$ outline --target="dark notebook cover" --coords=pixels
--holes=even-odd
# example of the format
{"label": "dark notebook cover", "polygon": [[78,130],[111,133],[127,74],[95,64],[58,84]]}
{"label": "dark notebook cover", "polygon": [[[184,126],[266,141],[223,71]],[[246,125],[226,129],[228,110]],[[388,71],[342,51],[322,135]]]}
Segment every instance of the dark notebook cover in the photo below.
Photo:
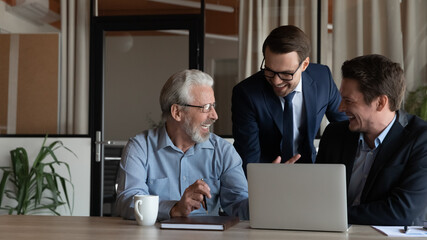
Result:
{"label": "dark notebook cover", "polygon": [[160,222],[160,229],[180,229],[203,230],[225,230],[239,222],[239,217],[221,216],[193,216],[191,217],[181,217],[173,218],[166,220]]}

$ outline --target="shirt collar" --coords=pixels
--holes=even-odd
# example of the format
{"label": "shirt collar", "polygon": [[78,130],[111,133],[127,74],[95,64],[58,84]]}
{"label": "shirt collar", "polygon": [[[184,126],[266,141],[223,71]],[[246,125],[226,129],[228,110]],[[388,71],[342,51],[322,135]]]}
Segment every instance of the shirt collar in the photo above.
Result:
{"label": "shirt collar", "polygon": [[199,150],[197,149],[205,148],[210,149],[214,149],[214,147],[212,139],[212,134],[211,132],[209,137],[208,140],[205,141],[201,143],[195,145],[195,151]]}
{"label": "shirt collar", "polygon": [[[170,147],[178,151],[183,151],[174,145],[174,144],[167,133],[166,128],[166,122],[163,126],[158,129],[159,133],[158,145],[157,150],[164,149],[162,148]],[[188,153],[192,153],[193,151],[197,151],[198,149],[203,148],[214,149],[214,146],[212,142],[212,133],[210,133],[210,136],[208,140],[203,142],[199,144],[196,144],[186,152],[191,151]]]}
{"label": "shirt collar", "polygon": [[[375,149],[381,144],[387,135],[394,123],[396,119],[396,113],[393,119],[388,125],[379,135],[375,140]],[[359,144],[362,144],[363,148],[365,149],[367,146],[364,139],[364,134],[362,133],[360,133],[359,138]]]}
{"label": "shirt collar", "polygon": [[296,92],[302,92],[302,74],[301,74],[299,83],[298,84],[294,90]]}
{"label": "shirt collar", "polygon": [[157,150],[159,150],[165,148],[169,146],[173,148],[174,147],[175,147],[173,143],[167,133],[166,128],[166,122],[163,126],[158,129],[159,133],[158,145]]}
{"label": "shirt collar", "polygon": [[[294,90],[292,91],[295,91],[297,93],[302,93],[302,73],[300,79],[300,80],[298,84]],[[285,101],[284,98],[285,97],[281,97],[277,96],[281,102],[282,104],[282,108]]]}

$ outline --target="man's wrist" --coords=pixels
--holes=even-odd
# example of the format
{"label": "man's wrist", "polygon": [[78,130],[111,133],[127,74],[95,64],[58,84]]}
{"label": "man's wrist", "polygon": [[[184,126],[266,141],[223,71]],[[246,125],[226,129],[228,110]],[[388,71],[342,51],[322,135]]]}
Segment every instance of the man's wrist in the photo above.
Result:
{"label": "man's wrist", "polygon": [[171,209],[169,214],[171,218],[172,217],[177,217],[179,216],[177,208],[177,202]]}

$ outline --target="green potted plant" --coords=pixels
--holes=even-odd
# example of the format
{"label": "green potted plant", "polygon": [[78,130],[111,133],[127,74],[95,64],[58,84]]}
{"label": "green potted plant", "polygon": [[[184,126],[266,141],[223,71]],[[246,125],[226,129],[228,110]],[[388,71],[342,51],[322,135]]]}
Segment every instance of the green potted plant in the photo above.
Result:
{"label": "green potted plant", "polygon": [[418,116],[424,120],[427,121],[427,86],[421,86],[414,91],[409,93],[405,103],[405,110],[410,113]]}
{"label": "green potted plant", "polygon": [[[7,210],[9,214],[15,214],[22,215],[36,213],[47,210],[56,215],[60,215],[56,208],[66,204],[71,215],[73,209],[72,201],[74,197],[74,187],[71,181],[71,175],[69,165],[65,162],[59,161],[54,152],[60,148],[64,148],[76,156],[71,150],[64,146],[61,141],[56,141],[46,146],[47,135],[39,151],[31,167],[28,157],[27,152],[24,148],[20,147],[10,151],[11,163],[11,167],[0,167],[3,173],[0,183],[0,210]],[[69,173],[67,177],[61,176],[57,171],[59,167],[65,167]],[[4,195],[17,204],[13,206],[9,205],[3,206]],[[61,187],[65,198],[65,202],[61,194]],[[71,187],[71,197],[67,185]],[[8,188],[6,182],[11,183]]]}

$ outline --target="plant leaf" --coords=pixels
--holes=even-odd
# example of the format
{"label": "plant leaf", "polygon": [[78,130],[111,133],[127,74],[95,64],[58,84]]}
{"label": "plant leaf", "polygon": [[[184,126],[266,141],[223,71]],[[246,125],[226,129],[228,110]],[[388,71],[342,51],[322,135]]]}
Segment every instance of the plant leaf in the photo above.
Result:
{"label": "plant leaf", "polygon": [[42,161],[45,157],[46,154],[44,148],[45,150],[45,144],[47,140],[48,136],[47,134],[46,134],[39,152],[33,164],[33,167],[38,165],[40,161]]}
{"label": "plant leaf", "polygon": [[[11,167],[0,167],[4,173],[0,183],[0,209],[8,210],[9,214],[27,214],[42,209],[46,209],[57,215],[61,215],[56,211],[56,207],[66,204],[72,215],[74,203],[74,186],[71,181],[71,172],[68,163],[59,160],[54,151],[62,147],[77,157],[71,150],[63,145],[62,141],[55,141],[48,145],[46,145],[48,135],[46,135],[38,153],[31,167],[30,166],[28,156],[26,150],[20,147],[10,151],[11,161]],[[1,206],[4,196],[17,202],[15,206]],[[61,167],[65,166],[68,173],[67,178],[57,173],[56,165]],[[14,187],[6,189],[7,182],[10,182]],[[48,166],[51,172],[44,172]],[[59,191],[60,187],[64,195]],[[62,199],[65,195],[65,201]],[[52,157],[52,160],[48,157]]]}
{"label": "plant leaf", "polygon": [[[58,176],[56,176],[60,179],[62,187],[64,191],[65,199],[66,197],[66,202],[68,206],[71,216],[73,211],[74,205],[72,208],[70,205],[70,200],[68,195],[68,191],[66,185],[66,179],[62,178],[64,177]],[[74,186],[70,183],[73,189],[73,197],[74,195]]]}
{"label": "plant leaf", "polygon": [[23,183],[19,189],[18,188],[17,199],[18,203],[17,210],[17,214],[25,214],[26,209],[28,205],[27,195],[28,193],[28,183],[27,181],[23,181]]}
{"label": "plant leaf", "polygon": [[52,203],[50,204],[44,204],[40,205],[36,208],[34,208],[29,212],[32,212],[45,209],[52,211],[54,214],[59,216],[60,214],[54,210],[56,209],[56,208],[60,206],[65,204],[64,202],[60,202],[57,204]]}
{"label": "plant leaf", "polygon": [[44,164],[40,164],[38,166],[34,167],[33,167],[35,175],[35,176],[33,179],[34,182],[30,185],[34,185],[35,187],[35,192],[34,196],[35,200],[35,205],[39,204],[41,201],[43,192],[44,170]]}
{"label": "plant leaf", "polygon": [[2,179],[0,183],[0,206],[1,206],[4,193],[5,189],[5,186],[9,176],[11,172],[9,171],[7,171],[3,169],[3,174]]}
{"label": "plant leaf", "polygon": [[58,191],[54,183],[53,177],[49,173],[45,173],[44,175],[47,182],[48,188],[52,195],[53,200],[56,205],[58,202]]}

